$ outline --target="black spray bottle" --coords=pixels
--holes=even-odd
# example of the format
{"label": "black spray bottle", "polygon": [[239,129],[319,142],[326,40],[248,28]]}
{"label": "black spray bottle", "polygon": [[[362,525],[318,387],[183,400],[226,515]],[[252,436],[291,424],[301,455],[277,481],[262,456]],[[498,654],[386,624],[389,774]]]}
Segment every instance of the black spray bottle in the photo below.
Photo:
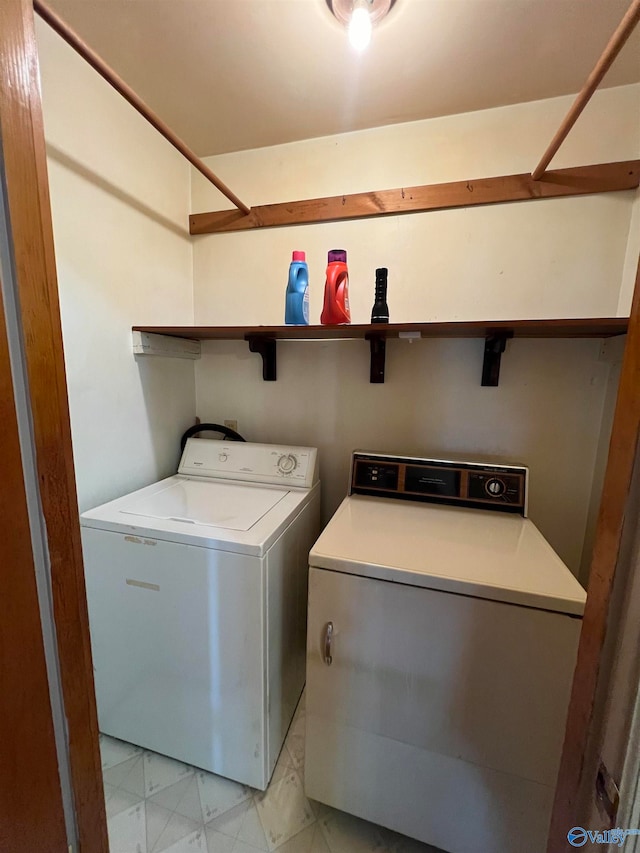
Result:
{"label": "black spray bottle", "polygon": [[389,311],[387,303],[387,284],[388,268],[376,268],[375,301],[372,311],[371,318],[371,323],[389,323]]}

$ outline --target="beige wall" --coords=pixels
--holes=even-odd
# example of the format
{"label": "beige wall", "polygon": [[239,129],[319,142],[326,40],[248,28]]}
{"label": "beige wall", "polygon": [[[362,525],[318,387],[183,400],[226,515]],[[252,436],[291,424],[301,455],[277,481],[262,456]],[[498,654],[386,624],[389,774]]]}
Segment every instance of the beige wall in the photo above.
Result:
{"label": "beige wall", "polygon": [[582,553],[579,577],[585,586],[588,580],[603,486],[608,458],[609,445],[624,351],[627,336],[621,336],[602,341],[600,358],[609,366],[609,374],[606,387],[599,435],[593,469],[593,475],[585,536]]}
{"label": "beige wall", "polygon": [[[618,313],[622,315],[628,314],[630,310],[638,268],[638,260],[640,253],[640,191],[635,194],[630,222],[623,273],[623,277],[618,308]],[[635,157],[640,158],[640,140],[638,138]],[[640,108],[636,108],[636,113],[640,117]]]}
{"label": "beige wall", "polygon": [[600,341],[518,341],[508,344],[498,388],[481,388],[482,340],[426,340],[417,342],[391,341],[387,344],[387,377],[384,385],[369,385],[368,345],[365,341],[278,342],[278,382],[262,382],[260,359],[242,342],[208,342],[196,367],[198,413],[203,420],[238,419],[240,432],[247,440],[319,446],[324,518],[328,519],[346,493],[350,455],[352,449],[526,463],[531,468],[530,515],[575,572],[579,567],[609,364],[599,360]]}
{"label": "beige wall", "polygon": [[186,162],[48,27],[39,22],[38,31],[51,197],[79,504],[82,510],[175,471],[180,433],[193,421],[195,394],[193,362],[161,358],[136,361],[132,355],[131,328],[133,324],[190,324],[193,320],[192,245],[186,231],[190,200],[189,174]]}
{"label": "beige wall", "polygon": [[[587,197],[457,210],[196,238],[194,245],[195,312],[198,322],[218,324],[251,323],[275,324],[283,322],[283,293],[292,249],[306,250],[310,269],[310,305],[312,322],[319,320],[328,248],[345,247],[348,251],[353,322],[369,322],[376,266],[389,267],[389,306],[393,322],[411,321],[617,315],[628,313],[630,294],[619,306],[619,301],[634,192]],[[208,158],[208,162],[247,204],[253,204],[531,171],[558,125],[572,98],[555,99]],[[640,85],[598,91],[553,163],[558,167],[638,157],[640,141]],[[229,203],[197,173],[193,178],[193,212],[229,207]]]}
{"label": "beige wall", "polygon": [[[601,432],[611,362],[601,352],[601,341],[514,341],[507,346],[499,388],[480,388],[483,341],[389,341],[386,384],[375,386],[368,383],[368,345],[364,342],[278,343],[278,383],[262,383],[259,360],[243,343],[209,343],[196,370],[198,415],[206,420],[238,419],[240,431],[250,440],[312,444],[320,447],[324,513],[328,519],[345,493],[350,453],[355,447],[404,453],[462,456],[520,462],[531,466],[531,516],[574,571],[578,573],[592,498],[592,485]],[[194,305],[197,324],[281,324],[290,250],[306,250],[310,266],[312,323],[319,321],[327,249],[348,249],[353,322],[369,322],[376,266],[389,266],[389,304],[392,322],[570,316],[612,316],[629,312],[621,293],[634,192],[578,198],[195,238],[194,247]],[[209,158],[210,166],[249,204],[526,171],[532,170],[572,99],[559,99]],[[599,91],[553,165],[560,167],[636,157],[640,143],[640,86]],[[193,210],[221,209],[229,204],[193,175]]]}

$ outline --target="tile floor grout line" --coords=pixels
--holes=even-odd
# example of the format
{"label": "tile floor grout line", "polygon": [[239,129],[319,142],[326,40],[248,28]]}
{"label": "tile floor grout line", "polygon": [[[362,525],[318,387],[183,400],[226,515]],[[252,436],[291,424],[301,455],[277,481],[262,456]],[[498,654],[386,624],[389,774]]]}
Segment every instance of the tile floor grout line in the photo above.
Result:
{"label": "tile floor grout line", "polygon": [[171,812],[167,820],[162,829],[158,835],[155,843],[152,848],[149,847],[148,832],[148,826],[146,808],[147,810],[147,797],[144,801],[145,805],[145,825],[147,853],[153,853],[153,849],[155,848],[169,824],[175,812]]}
{"label": "tile floor grout line", "polygon": [[[178,808],[186,795],[188,789],[188,785],[187,788],[177,804],[175,809],[171,812],[168,819],[159,835],[153,848],[149,850],[148,838],[147,834],[147,853],[152,853],[163,834],[167,828],[173,817],[177,814],[181,817],[186,817],[183,814],[178,812]],[[201,813],[200,821],[193,821],[198,824],[197,831],[195,828],[192,832],[200,831],[202,829],[205,833],[205,843],[206,841],[206,824],[202,816],[202,804],[200,799],[199,788],[198,790],[198,799],[200,806],[200,815]],[[196,778],[196,787],[197,785],[197,768],[190,765],[186,765],[190,767],[193,772],[185,775],[182,780],[177,781],[182,781],[192,775],[195,780]],[[146,804],[152,795],[148,799],[146,796],[144,800],[145,804],[145,813],[146,811]],[[155,793],[160,793],[164,788]],[[178,784],[177,782],[171,784]],[[162,851],[158,852],[162,853]]]}

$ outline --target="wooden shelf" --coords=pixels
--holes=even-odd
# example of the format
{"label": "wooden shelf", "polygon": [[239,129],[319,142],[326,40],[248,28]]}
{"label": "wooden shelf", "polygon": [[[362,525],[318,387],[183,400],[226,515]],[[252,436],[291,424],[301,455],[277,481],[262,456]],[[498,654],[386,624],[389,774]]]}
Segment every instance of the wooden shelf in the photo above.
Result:
{"label": "wooden shelf", "polygon": [[484,338],[485,344],[482,379],[482,385],[494,386],[498,384],[501,356],[510,338],[603,338],[626,334],[628,318],[581,318],[576,319],[559,319],[496,321],[478,321],[388,324],[361,324],[330,326],[134,326],[132,331],[195,340],[247,340],[251,351],[261,355],[263,362],[263,378],[268,381],[276,381],[276,341],[281,340],[313,340],[364,339],[369,341],[371,353],[370,382],[384,383],[385,353],[386,340],[394,338]]}
{"label": "wooden shelf", "polygon": [[220,340],[247,339],[254,336],[270,337],[279,340],[365,338],[371,334],[383,334],[388,338],[394,338],[404,333],[419,331],[422,337],[451,337],[455,338],[484,337],[488,334],[503,331],[512,331],[513,337],[572,338],[597,338],[614,336],[627,333],[628,318],[585,318],[581,319],[556,319],[501,321],[470,321],[438,323],[372,324],[289,326],[134,326],[132,330],[198,340]]}

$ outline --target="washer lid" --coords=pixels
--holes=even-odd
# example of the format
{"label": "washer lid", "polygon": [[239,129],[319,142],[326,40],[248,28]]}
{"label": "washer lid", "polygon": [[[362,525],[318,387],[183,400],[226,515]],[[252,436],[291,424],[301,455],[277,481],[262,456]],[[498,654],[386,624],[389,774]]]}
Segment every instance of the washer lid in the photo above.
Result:
{"label": "washer lid", "polygon": [[247,531],[287,495],[289,490],[252,487],[238,484],[184,479],[168,483],[162,490],[135,498],[120,507],[120,512],[124,515],[201,525],[239,531]]}
{"label": "washer lid", "polygon": [[518,515],[508,515],[467,508],[457,508],[354,495],[345,499],[313,547],[309,565],[363,576],[575,615],[583,615],[586,594],[574,576],[531,521]]}
{"label": "washer lid", "polygon": [[286,489],[257,484],[244,484],[175,475],[82,513],[80,519],[83,528],[91,528],[150,540],[189,545],[262,557],[310,502],[318,500],[320,485],[318,481],[311,489]]}

